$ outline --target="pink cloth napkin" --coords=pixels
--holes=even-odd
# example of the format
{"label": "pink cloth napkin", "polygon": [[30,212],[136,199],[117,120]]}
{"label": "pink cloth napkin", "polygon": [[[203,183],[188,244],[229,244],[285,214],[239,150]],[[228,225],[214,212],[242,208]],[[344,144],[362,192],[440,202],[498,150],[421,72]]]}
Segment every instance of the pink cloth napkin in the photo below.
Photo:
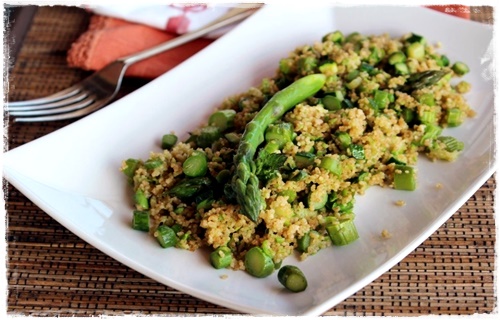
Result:
{"label": "pink cloth napkin", "polygon": [[[88,30],[81,35],[73,44],[68,52],[67,59],[69,66],[86,70],[99,70],[109,63],[121,57],[140,51],[171,39],[183,33],[194,30],[224,15],[231,7],[227,5],[188,4],[168,5],[152,5],[131,4],[116,6],[99,6],[87,7],[93,14]],[[205,38],[196,40],[133,65],[126,72],[127,76],[153,79],[176,66],[207,46],[221,33],[212,33]],[[435,10],[464,18],[470,18],[469,7],[461,5],[433,5],[428,7]]]}

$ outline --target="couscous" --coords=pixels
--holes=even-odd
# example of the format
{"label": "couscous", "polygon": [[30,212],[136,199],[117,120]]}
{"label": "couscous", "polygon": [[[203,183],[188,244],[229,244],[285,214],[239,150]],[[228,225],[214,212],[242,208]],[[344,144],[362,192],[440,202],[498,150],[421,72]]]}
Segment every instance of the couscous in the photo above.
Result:
{"label": "couscous", "polygon": [[164,134],[161,151],[153,151],[147,160],[127,159],[120,169],[126,174],[134,192],[133,228],[150,232],[163,247],[175,247],[193,251],[201,247],[211,247],[210,263],[215,267],[245,270],[256,277],[265,277],[280,267],[282,261],[297,250],[304,259],[331,245],[347,245],[359,237],[354,223],[356,195],[362,195],[369,186],[376,186],[414,191],[417,185],[415,164],[420,153],[432,160],[454,161],[463,148],[463,143],[452,137],[441,135],[443,127],[455,127],[475,114],[462,95],[471,89],[465,80],[455,84],[453,78],[460,77],[469,71],[465,62],[452,62],[422,36],[411,33],[393,39],[387,34],[366,36],[355,32],[345,37],[339,30],[326,35],[319,42],[297,48],[280,61],[274,77],[263,79],[260,85],[224,100],[205,125],[190,133],[189,140],[179,142],[174,133]]}

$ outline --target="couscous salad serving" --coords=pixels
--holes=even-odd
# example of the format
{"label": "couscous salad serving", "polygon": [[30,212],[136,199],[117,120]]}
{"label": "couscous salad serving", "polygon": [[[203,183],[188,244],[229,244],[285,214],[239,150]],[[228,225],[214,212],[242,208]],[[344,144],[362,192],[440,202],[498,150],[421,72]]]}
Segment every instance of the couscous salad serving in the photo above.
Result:
{"label": "couscous salad serving", "polygon": [[245,92],[225,99],[209,118],[206,124],[191,132],[187,141],[179,141],[175,133],[166,133],[161,139],[161,150],[151,152],[149,160],[129,159],[124,161],[121,168],[132,187],[135,206],[132,218],[132,228],[151,233],[163,248],[174,247],[195,251],[199,247],[211,247],[210,263],[216,268],[243,270],[256,277],[267,277],[277,270],[279,281],[291,291],[298,292],[307,289],[307,279],[296,266],[281,266],[282,260],[296,252],[304,259],[327,247],[347,245],[359,238],[355,223],[356,195],[362,195],[370,185],[412,191],[418,186],[416,164],[419,153],[437,161],[454,161],[465,145],[453,137],[441,135],[444,127],[456,127],[475,114],[462,95],[471,89],[469,84],[459,78],[469,71],[464,62],[450,60],[440,52],[437,44],[428,43],[423,36],[411,33],[395,38],[385,35],[342,34],[339,30],[326,35],[319,42],[297,48],[286,57],[280,60],[274,77],[263,79],[261,83]]}

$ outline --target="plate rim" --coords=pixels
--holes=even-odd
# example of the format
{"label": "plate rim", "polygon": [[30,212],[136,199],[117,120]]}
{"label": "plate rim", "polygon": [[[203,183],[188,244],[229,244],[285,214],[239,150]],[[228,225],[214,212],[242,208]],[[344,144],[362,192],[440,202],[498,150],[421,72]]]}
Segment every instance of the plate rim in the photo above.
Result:
{"label": "plate rim", "polygon": [[[330,297],[323,303],[316,306],[312,306],[304,315],[317,315],[327,310],[375,280],[378,277],[394,266],[416,248],[433,233],[435,232],[440,225],[454,214],[455,209],[448,215],[440,215],[438,220],[441,221],[436,228],[427,228],[425,233],[412,241],[410,245],[399,251],[397,255],[385,262],[382,266],[371,272],[369,277],[365,277],[358,281],[353,285],[349,287],[352,290],[344,290],[343,294],[336,295],[337,299]],[[18,177],[23,175],[7,165],[3,171],[4,177],[46,213],[72,232],[76,234],[82,239],[116,260],[129,266],[131,265],[122,261],[123,254],[120,258],[116,258],[114,252],[111,254],[106,250],[101,250],[101,243],[91,238],[80,236],[77,228],[70,227],[66,226],[67,221],[63,219],[64,217],[50,212],[50,210],[42,209],[47,207],[42,199],[31,193]],[[485,183],[496,170],[496,154],[493,158],[494,162],[483,174],[477,177],[473,187],[470,187],[464,201],[453,206],[459,208]],[[240,305],[234,306],[226,301],[222,303],[215,298],[198,293],[197,291],[182,289],[182,291],[200,299],[233,309],[246,312],[255,313],[252,307],[245,310]],[[3,156],[8,158],[12,151],[29,145],[33,142],[44,138],[52,133],[5,152]],[[66,128],[89,120],[91,116],[98,116],[92,115],[75,122],[65,127],[55,131],[56,132],[62,131]],[[140,272],[163,284],[163,278],[161,281],[154,276],[149,276],[150,272]],[[135,91],[131,94],[140,94],[142,87]],[[332,300],[338,300],[334,305],[330,305]],[[132,261],[129,261],[137,266],[141,266]],[[59,222],[61,218],[65,223]],[[479,24],[485,27],[489,25]],[[118,101],[128,98],[124,97]],[[138,271],[136,267],[132,268]],[[30,179],[28,176],[24,178]],[[152,81],[159,81],[157,79]],[[189,63],[188,61],[183,63]]]}

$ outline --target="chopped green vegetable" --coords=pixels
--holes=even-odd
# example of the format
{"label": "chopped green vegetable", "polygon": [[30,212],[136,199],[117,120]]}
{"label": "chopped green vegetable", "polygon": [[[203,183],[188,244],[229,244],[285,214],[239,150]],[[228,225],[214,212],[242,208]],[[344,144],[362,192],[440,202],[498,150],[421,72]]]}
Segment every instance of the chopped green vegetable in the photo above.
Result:
{"label": "chopped green vegetable", "polygon": [[423,60],[425,56],[425,47],[422,43],[418,42],[414,42],[409,45],[406,49],[406,53],[409,58],[411,58],[415,59],[419,61]]}
{"label": "chopped green vegetable", "polygon": [[307,201],[308,207],[314,210],[318,210],[324,208],[327,202],[328,198],[328,194],[324,191],[320,189],[314,189],[316,190],[312,191],[308,194]]}
{"label": "chopped green vegetable", "polygon": [[162,166],[164,162],[160,159],[149,159],[144,163],[144,167],[147,169],[152,170],[158,168]]}
{"label": "chopped green vegetable", "polygon": [[285,240],[283,237],[277,236],[275,239],[276,242],[279,243],[283,243]]}
{"label": "chopped green vegetable", "polygon": [[281,284],[287,289],[293,292],[301,292],[306,290],[308,284],[306,278],[300,269],[296,266],[286,265],[281,268],[278,272],[278,279]]}
{"label": "chopped green vegetable", "polygon": [[318,68],[320,72],[326,75],[330,75],[328,76],[335,75],[338,71],[338,67],[336,63],[332,62],[330,63],[325,63],[323,64]]}
{"label": "chopped green vegetable", "polygon": [[321,99],[324,107],[328,110],[333,111],[340,110],[342,107],[342,100],[344,99],[339,99],[338,97],[331,95],[327,95]]}
{"label": "chopped green vegetable", "polygon": [[349,42],[353,43],[358,42],[364,38],[365,37],[358,32],[352,32],[345,38],[345,42]]}
{"label": "chopped green vegetable", "polygon": [[194,151],[184,162],[182,166],[184,174],[189,177],[201,177],[205,175],[208,170],[208,166],[206,157],[204,153],[199,151]]}
{"label": "chopped green vegetable", "polygon": [[228,132],[230,133],[226,133],[224,136],[228,141],[235,144],[240,142],[240,140],[241,136],[239,134],[232,132]]}
{"label": "chopped green vegetable", "polygon": [[396,74],[401,75],[407,75],[411,72],[410,71],[406,63],[400,62],[402,63],[396,63],[394,66],[396,73]]}
{"label": "chopped green vegetable", "polygon": [[292,182],[293,181],[301,181],[305,179],[308,175],[308,174],[305,170],[301,170],[291,177]]}
{"label": "chopped green vegetable", "polygon": [[195,178],[189,178],[182,180],[167,192],[167,194],[173,195],[182,199],[188,199],[194,196],[210,186],[211,182],[208,177],[199,177]]}
{"label": "chopped green vegetable", "polygon": [[292,190],[285,190],[281,192],[280,191],[280,196],[281,195],[288,198],[287,200],[290,204],[291,203],[297,198],[297,192]]}
{"label": "chopped green vegetable", "polygon": [[424,133],[419,143],[421,145],[425,145],[425,144],[429,145],[429,141],[431,142],[435,139],[441,134],[443,129],[440,126],[432,124],[427,124],[424,130]]}
{"label": "chopped green vegetable", "polygon": [[376,110],[380,111],[388,107],[388,106],[390,102],[390,93],[386,91],[380,90],[376,90],[373,99],[374,104],[375,102]]}
{"label": "chopped green vegetable", "polygon": [[325,227],[333,244],[337,246],[343,246],[353,242],[359,238],[359,235],[356,228],[353,220],[344,220],[340,222],[336,221],[332,223],[328,223]]}
{"label": "chopped green vegetable", "polygon": [[407,42],[412,43],[419,43],[424,44],[426,43],[426,39],[422,36],[414,33],[412,33],[410,37],[406,39]]}
{"label": "chopped green vegetable", "polygon": [[323,157],[319,166],[329,171],[330,172],[339,176],[342,174],[342,168],[339,160],[330,156],[327,156]]}
{"label": "chopped green vegetable", "polygon": [[362,160],[365,159],[365,155],[363,146],[361,145],[356,144],[353,144],[349,145],[349,150],[352,156],[353,157],[358,160]]}
{"label": "chopped green vegetable", "polygon": [[437,112],[434,110],[425,110],[418,114],[418,118],[422,124],[437,124],[438,116],[437,117]]}
{"label": "chopped green vegetable", "polygon": [[362,181],[366,181],[369,175],[369,173],[367,172],[363,172],[357,177],[357,181],[360,182]]}
{"label": "chopped green vegetable", "polygon": [[345,80],[348,82],[349,82],[357,78],[360,74],[361,73],[357,70],[352,70],[354,71],[349,72],[346,76]]}
{"label": "chopped green vegetable", "polygon": [[359,68],[361,71],[365,71],[366,72],[371,76],[375,75],[379,72],[378,68],[375,67],[365,62],[362,62]]}
{"label": "chopped green vegetable", "polygon": [[161,145],[162,149],[167,150],[165,149],[170,149],[177,143],[178,139],[178,137],[174,134],[164,134],[161,141]]}
{"label": "chopped green vegetable", "polygon": [[134,210],[133,212],[132,227],[133,229],[146,232],[149,231],[149,225],[150,221],[149,212],[145,211]]}
{"label": "chopped green vegetable", "polygon": [[259,155],[261,157],[266,156],[270,154],[276,153],[280,150],[280,146],[279,142],[275,140],[271,140],[260,150]]}
{"label": "chopped green vegetable", "polygon": [[399,63],[403,63],[406,61],[406,57],[404,53],[400,51],[396,51],[390,55],[388,59],[388,63],[391,65],[395,65]]}
{"label": "chopped green vegetable", "polygon": [[462,76],[468,73],[469,72],[469,68],[465,63],[461,62],[455,62],[452,67],[452,69],[457,75]]}
{"label": "chopped green vegetable", "polygon": [[360,86],[362,82],[362,78],[360,77],[356,77],[351,81],[346,84],[346,87],[352,90],[353,90]]}
{"label": "chopped green vegetable", "polygon": [[149,209],[149,202],[147,197],[142,189],[137,189],[134,195],[134,200],[137,205],[143,209]]}
{"label": "chopped green vegetable", "polygon": [[413,123],[416,117],[416,112],[408,108],[402,108],[401,113],[401,115],[406,123],[409,124]]}
{"label": "chopped green vegetable", "polygon": [[322,39],[323,42],[327,41],[331,41],[335,43],[342,43],[344,40],[344,36],[342,32],[337,30],[337,31],[332,32],[325,35]]}
{"label": "chopped green vegetable", "polygon": [[176,234],[182,231],[182,226],[181,226],[178,224],[174,224],[171,228]]}
{"label": "chopped green vegetable", "polygon": [[301,252],[306,252],[310,244],[310,235],[311,234],[307,233],[303,235],[305,236],[300,237],[297,241],[297,249]]}
{"label": "chopped green vegetable", "polygon": [[245,255],[244,265],[247,272],[251,275],[255,277],[262,278],[266,277],[273,273],[274,269],[274,263],[272,259],[269,255],[265,254],[261,247],[252,247]]}
{"label": "chopped green vegetable", "polygon": [[223,110],[219,110],[213,113],[210,117],[208,122],[210,126],[214,126],[219,128],[221,130],[219,131],[224,131],[229,128],[233,127],[234,123],[234,119],[236,112],[235,110],[229,109],[225,109]]}
{"label": "chopped green vegetable", "polygon": [[419,102],[422,104],[429,106],[435,106],[436,104],[435,99],[433,95],[434,94],[428,93],[424,93],[426,94],[422,94],[419,98]]}
{"label": "chopped green vegetable", "polygon": [[222,136],[222,134],[220,128],[215,126],[205,126],[207,127],[203,127],[200,131],[200,133],[196,138],[196,142],[198,146],[204,148],[209,147]]}
{"label": "chopped green vegetable", "polygon": [[340,131],[336,133],[337,138],[339,142],[339,146],[342,150],[346,150],[352,143],[352,140],[350,136],[347,132],[340,132]]}
{"label": "chopped green vegetable", "polygon": [[230,266],[233,259],[233,255],[231,249],[226,246],[221,246],[214,250],[210,255],[210,261],[213,267],[217,269],[219,269],[226,268]]}
{"label": "chopped green vegetable", "polygon": [[317,66],[318,62],[316,58],[314,57],[309,56],[307,57],[301,58],[298,60],[297,67],[300,74],[305,75],[312,73]]}
{"label": "chopped green vegetable", "polygon": [[441,57],[441,61],[442,65],[446,67],[447,66],[448,66],[450,62],[447,56],[443,55]]}
{"label": "chopped green vegetable", "polygon": [[279,69],[284,75],[288,74],[292,72],[292,66],[294,65],[294,61],[292,59],[288,58],[284,58],[280,60],[279,65]]}
{"label": "chopped green vegetable", "polygon": [[394,188],[397,190],[404,190],[411,191],[415,190],[416,186],[416,178],[414,168],[410,166],[404,165],[396,165],[394,173]]}
{"label": "chopped green vegetable", "polygon": [[447,56],[443,55],[439,56],[436,55],[432,57],[436,60],[437,65],[441,67],[445,67],[449,66],[450,61],[449,60]]}
{"label": "chopped green vegetable", "polygon": [[451,136],[442,136],[437,139],[438,140],[445,144],[446,148],[444,149],[449,152],[453,152],[457,151],[459,152],[463,150],[464,148],[464,143]]}
{"label": "chopped green vegetable", "polygon": [[294,158],[297,168],[301,169],[309,166],[314,165],[314,160],[316,157],[313,153],[303,152],[297,152]]}
{"label": "chopped green vegetable", "polygon": [[184,212],[185,208],[186,207],[180,206],[174,209],[174,211],[175,214],[182,214]]}
{"label": "chopped green vegetable", "polygon": [[272,257],[274,254],[271,248],[271,244],[269,239],[267,239],[262,242],[261,248],[264,254],[270,257]]}
{"label": "chopped green vegetable", "polygon": [[131,179],[134,175],[137,168],[140,162],[139,160],[130,158],[125,161],[125,166],[122,171],[127,177]]}
{"label": "chopped green vegetable", "polygon": [[353,200],[346,203],[342,203],[334,202],[332,205],[332,209],[334,208],[338,208],[340,214],[352,213],[354,206],[354,200]]}
{"label": "chopped green vegetable", "polygon": [[385,56],[385,50],[379,47],[373,47],[371,48],[370,49],[370,54],[368,57],[368,63],[371,65],[375,65],[381,61]]}
{"label": "chopped green vegetable", "polygon": [[394,163],[398,165],[406,165],[406,163],[397,159],[397,158],[393,156],[393,157],[390,158],[387,163],[388,164]]}
{"label": "chopped green vegetable", "polygon": [[210,209],[215,201],[212,197],[201,200],[197,203],[196,208],[197,212],[199,210],[205,210]]}
{"label": "chopped green vegetable", "polygon": [[159,225],[155,233],[157,239],[161,246],[161,247],[166,248],[173,247],[177,244],[178,240],[177,236],[174,230],[171,228],[165,225]]}
{"label": "chopped green vegetable", "polygon": [[451,108],[453,109],[448,109],[446,113],[446,124],[450,127],[456,127],[462,124],[464,119],[464,115],[462,111],[460,109],[456,108]]}
{"label": "chopped green vegetable", "polygon": [[447,161],[455,161],[459,154],[464,148],[464,143],[451,136],[443,136],[437,138],[428,148],[429,152],[426,155],[431,159],[437,159]]}
{"label": "chopped green vegetable", "polygon": [[217,174],[216,179],[218,183],[223,184],[229,181],[231,177],[231,173],[230,170],[226,169],[223,169]]}

